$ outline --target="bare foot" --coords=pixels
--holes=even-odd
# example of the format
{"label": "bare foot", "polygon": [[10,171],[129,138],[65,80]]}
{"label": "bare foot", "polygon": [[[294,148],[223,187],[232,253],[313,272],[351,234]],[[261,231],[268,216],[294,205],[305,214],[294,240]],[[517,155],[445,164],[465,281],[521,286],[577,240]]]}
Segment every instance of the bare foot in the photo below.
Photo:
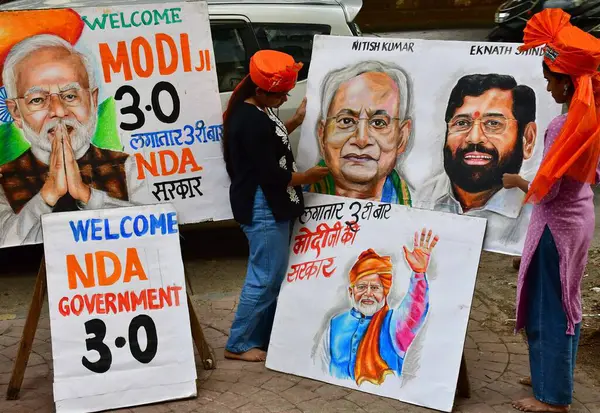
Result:
{"label": "bare foot", "polygon": [[266,359],[266,352],[257,348],[253,348],[243,353],[233,353],[227,350],[224,351],[224,357],[228,359],[245,361],[252,362],[264,362]]}
{"label": "bare foot", "polygon": [[519,383],[526,386],[532,386],[531,377],[524,377],[519,380]]}
{"label": "bare foot", "polygon": [[569,406],[559,406],[547,404],[539,401],[533,397],[529,397],[531,398],[527,398],[513,402],[512,406],[516,409],[523,412],[536,412],[559,413],[565,413],[569,412]]}

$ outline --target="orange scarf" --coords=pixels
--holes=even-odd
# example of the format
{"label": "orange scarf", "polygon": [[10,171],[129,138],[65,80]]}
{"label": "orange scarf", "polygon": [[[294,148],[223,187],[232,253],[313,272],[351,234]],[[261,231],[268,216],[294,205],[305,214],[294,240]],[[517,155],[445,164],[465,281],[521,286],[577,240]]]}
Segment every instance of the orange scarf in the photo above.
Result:
{"label": "orange scarf", "polygon": [[[355,366],[355,380],[358,385],[365,381],[378,385],[382,383],[386,375],[393,373],[381,356],[379,349],[379,342],[382,325],[389,309],[387,301],[383,308],[374,314],[358,349]],[[379,256],[374,250],[370,249],[361,254],[352,268],[350,272],[350,283],[352,288],[362,277],[374,274],[378,274],[383,287],[385,299],[386,301],[392,284],[392,271],[393,267],[389,256]]]}
{"label": "orange scarf", "polygon": [[528,23],[524,35],[524,45],[518,49],[524,51],[546,44],[544,61],[553,72],[570,75],[575,89],[564,126],[542,162],[525,198],[525,202],[540,202],[548,193],[554,184],[565,175],[584,183],[594,183],[596,170],[600,156],[600,74],[598,70],[600,63],[600,41],[570,24],[570,15],[560,9],[547,9],[535,15]]}

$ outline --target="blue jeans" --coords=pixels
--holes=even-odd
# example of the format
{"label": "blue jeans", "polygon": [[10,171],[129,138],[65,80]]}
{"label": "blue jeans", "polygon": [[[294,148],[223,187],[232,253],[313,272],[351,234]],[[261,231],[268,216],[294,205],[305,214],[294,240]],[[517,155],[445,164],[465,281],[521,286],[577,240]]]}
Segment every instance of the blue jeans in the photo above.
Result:
{"label": "blue jeans", "polygon": [[255,195],[252,223],[248,225],[241,225],[249,243],[249,258],[245,282],[241,293],[237,310],[226,346],[227,350],[234,353],[242,353],[254,348],[267,349],[270,337],[279,291],[287,270],[289,250],[290,221],[276,222],[262,191],[259,186]]}
{"label": "blue jeans", "polygon": [[575,325],[575,335],[566,335],[567,321],[562,302],[562,291],[559,268],[559,255],[552,235],[548,227],[546,226],[527,273],[527,298],[528,302],[527,313],[526,330],[529,346],[529,354],[532,384],[534,395],[537,400],[551,405],[566,406],[572,404],[573,378],[580,331],[580,324]]}

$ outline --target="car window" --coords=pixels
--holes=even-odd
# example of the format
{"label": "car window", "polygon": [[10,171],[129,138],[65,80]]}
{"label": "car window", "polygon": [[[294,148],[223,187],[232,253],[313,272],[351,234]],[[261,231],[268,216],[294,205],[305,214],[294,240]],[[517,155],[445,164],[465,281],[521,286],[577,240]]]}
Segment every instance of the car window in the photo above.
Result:
{"label": "car window", "polygon": [[329,35],[331,31],[331,27],[326,25],[300,24],[286,24],[254,23],[253,21],[252,25],[260,48],[278,50],[289,54],[293,56],[297,62],[302,62],[304,65],[299,73],[298,80],[303,80],[307,78],[311,58],[313,42],[313,37],[318,34]]}
{"label": "car window", "polygon": [[243,78],[247,75],[249,68],[249,60],[251,56],[256,50],[254,37],[250,26],[246,23],[242,21],[211,21],[211,29],[217,72],[219,91],[224,92],[232,91]]}

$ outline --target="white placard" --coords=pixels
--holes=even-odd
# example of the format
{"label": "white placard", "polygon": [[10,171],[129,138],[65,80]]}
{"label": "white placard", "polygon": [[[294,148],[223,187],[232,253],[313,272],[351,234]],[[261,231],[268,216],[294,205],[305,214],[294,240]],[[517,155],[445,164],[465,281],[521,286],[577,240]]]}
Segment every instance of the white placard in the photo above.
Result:
{"label": "white placard", "polygon": [[[221,150],[222,116],[207,3],[194,1],[162,4],[142,4],[101,7],[0,12],[0,68],[6,68],[0,87],[0,248],[42,242],[41,215],[53,212],[110,208],[167,202],[175,205],[181,224],[232,218],[228,198],[229,179],[226,172]],[[65,124],[71,145],[52,146],[53,137],[60,124]],[[64,150],[66,160],[63,174],[55,162],[50,162]],[[20,58],[4,60],[9,52]],[[51,109],[43,106],[48,100],[53,100]]]}
{"label": "white placard", "polygon": [[54,371],[54,396],[57,412],[90,412],[196,396],[196,374],[176,211],[168,204],[137,207],[45,215],[42,220],[48,287]]}
{"label": "white placard", "polygon": [[266,364],[268,368],[449,412],[452,408],[486,223],[484,219],[324,195],[306,194],[306,211],[296,224],[292,240],[288,273],[281,289]]}
{"label": "white placard", "polygon": [[[479,217],[488,219],[484,249],[512,255],[521,254],[531,211],[531,205],[522,207],[524,193],[519,189],[502,189],[502,172],[519,173],[529,181],[533,178],[541,160],[545,127],[561,110],[547,91],[542,72],[542,48],[519,54],[517,44],[506,44],[383,38],[363,38],[316,35],[307,85],[307,115],[302,127],[297,162],[301,171],[324,161],[333,173],[325,180],[310,188],[312,192],[374,200]],[[445,146],[453,155],[445,165]],[[465,159],[473,154],[485,159]],[[474,126],[469,133],[467,122]],[[501,126],[497,114],[504,118]]]}

